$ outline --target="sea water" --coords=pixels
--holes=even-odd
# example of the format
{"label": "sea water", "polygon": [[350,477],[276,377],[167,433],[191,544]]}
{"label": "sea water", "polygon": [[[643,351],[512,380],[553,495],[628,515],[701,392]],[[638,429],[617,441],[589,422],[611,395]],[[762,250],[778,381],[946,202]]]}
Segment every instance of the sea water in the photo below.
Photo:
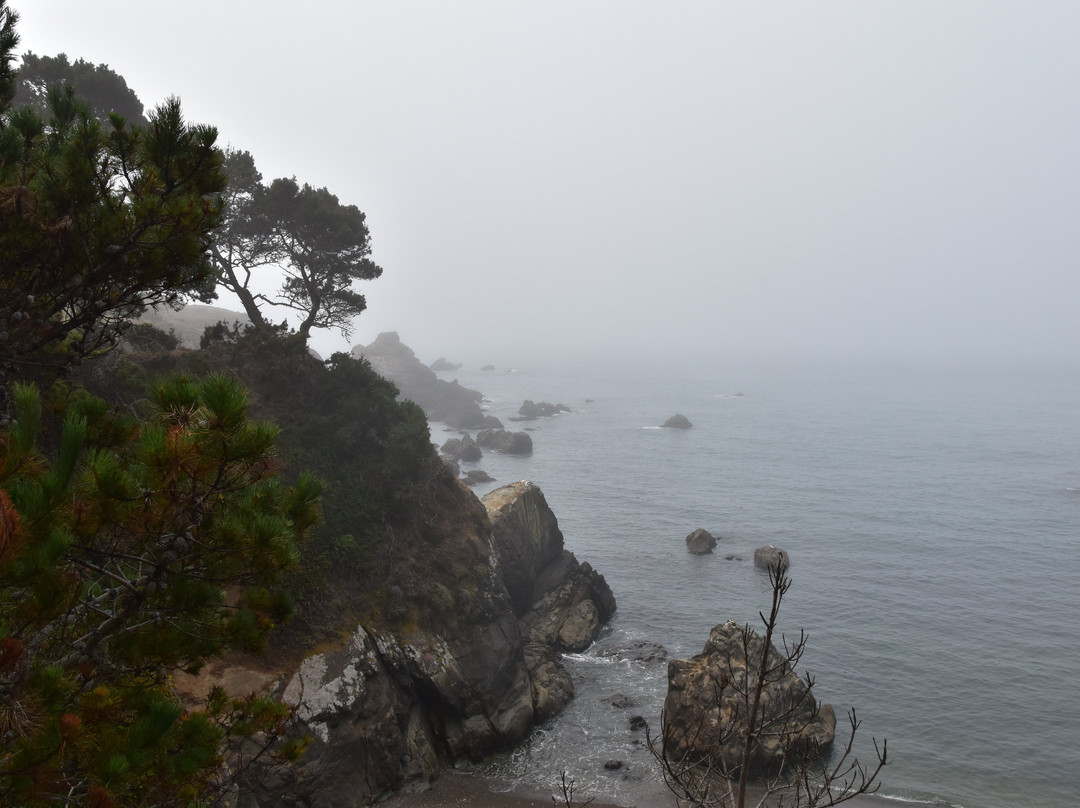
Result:
{"label": "sea water", "polygon": [[[523,784],[552,789],[565,770],[583,795],[635,801],[660,791],[657,770],[630,718],[641,714],[656,731],[666,687],[666,662],[632,660],[621,649],[636,641],[659,642],[673,658],[700,653],[713,626],[728,619],[757,626],[769,596],[767,577],[752,565],[753,549],[769,543],[790,552],[793,585],[783,605],[780,628],[791,638],[806,630],[809,644],[800,668],[816,677],[816,697],[835,705],[842,730],[844,712],[854,705],[861,723],[855,750],[866,763],[873,759],[873,739],[888,738],[889,758],[880,795],[902,800],[972,808],[1075,806],[1080,775],[1080,701],[1075,690],[1080,658],[1080,579],[1076,566],[1080,513],[1080,377],[1075,368],[979,368],[697,361],[587,362],[441,374],[486,394],[486,409],[512,429],[530,429],[535,451],[525,458],[488,453],[476,464],[497,479],[477,493],[520,479],[536,481],[557,516],[569,550],[604,574],[619,601],[615,619],[592,649],[566,659],[575,681],[576,699],[516,752],[485,764],[486,774]],[[531,422],[511,423],[524,399],[566,404],[573,412]],[[712,555],[691,556],[684,537],[701,526],[721,538]],[[692,420],[689,431],[658,428],[677,411]],[[440,444],[452,435],[435,423],[431,437]],[[624,694],[631,706],[612,706],[613,695]],[[623,761],[618,771],[603,768],[608,760]]]}

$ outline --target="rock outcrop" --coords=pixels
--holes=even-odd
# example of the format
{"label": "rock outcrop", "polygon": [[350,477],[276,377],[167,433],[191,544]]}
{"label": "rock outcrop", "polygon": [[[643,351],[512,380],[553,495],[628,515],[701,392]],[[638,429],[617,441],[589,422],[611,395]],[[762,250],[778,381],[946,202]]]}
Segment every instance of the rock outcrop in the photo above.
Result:
{"label": "rock outcrop", "polygon": [[452,371],[458,370],[462,367],[462,363],[452,363],[444,357],[441,357],[429,366],[431,370],[439,372]]}
{"label": "rock outcrop", "polygon": [[[714,628],[702,653],[688,659],[672,660],[668,667],[669,686],[665,703],[665,736],[671,760],[705,759],[732,771],[739,769],[747,730],[745,705],[739,691],[753,686],[765,645],[764,639],[753,631],[748,644],[749,654],[744,653],[743,627],[731,620]],[[757,725],[769,727],[751,756],[750,771],[755,775],[775,770],[787,754],[789,764],[797,758],[816,759],[834,739],[836,718],[832,705],[818,705],[802,679],[786,664],[774,647],[770,645],[768,664],[777,671],[766,678]]]}
{"label": "rock outcrop", "polygon": [[313,739],[299,766],[285,770],[256,767],[243,785],[241,803],[246,808],[312,805],[341,808],[367,804],[386,792],[433,779],[443,765],[462,758],[476,758],[523,742],[534,725],[561,711],[573,694],[573,681],[558,659],[563,652],[584,650],[615,610],[615,600],[602,576],[567,552],[556,520],[537,485],[521,481],[492,492],[483,499],[489,520],[487,533],[461,538],[468,543],[482,542],[487,563],[467,568],[451,593],[449,583],[431,582],[430,587],[445,590],[445,622],[441,625],[408,619],[391,625],[360,625],[341,646],[309,656],[277,686],[281,699],[296,706],[296,730]]}
{"label": "rock outcrop", "polygon": [[440,449],[440,453],[459,461],[470,462],[479,461],[482,457],[482,450],[469,433],[465,433],[461,438],[453,438],[446,441]]}
{"label": "rock outcrop", "polygon": [[677,413],[666,420],[662,426],[663,428],[686,429],[692,428],[692,424],[686,416]]}
{"label": "rock outcrop", "polygon": [[754,553],[754,563],[756,567],[766,569],[778,567],[782,570],[787,570],[790,566],[790,559],[787,552],[771,545],[767,545],[756,549]]}
{"label": "rock outcrop", "polygon": [[687,549],[691,554],[700,555],[711,553],[717,544],[717,539],[710,533],[703,528],[699,528],[690,533],[686,538]]}
{"label": "rock outcrop", "polygon": [[477,433],[476,441],[481,447],[504,454],[531,454],[533,450],[532,438],[526,432],[513,432],[501,429],[484,429]]}
{"label": "rock outcrop", "polygon": [[479,405],[483,397],[480,392],[463,387],[456,380],[449,382],[439,379],[434,371],[420,362],[411,349],[402,344],[396,332],[382,332],[369,346],[357,346],[352,349],[353,355],[367,360],[378,373],[394,382],[403,398],[412,400],[420,406],[431,420],[440,421],[459,429],[498,428],[502,426],[498,419],[484,414]]}
{"label": "rock outcrop", "polygon": [[554,404],[542,401],[538,403],[526,399],[523,404],[519,409],[519,417],[510,419],[513,420],[528,421],[537,419],[543,417],[552,417],[561,413],[567,412],[571,412],[570,408],[565,405],[560,403]]}

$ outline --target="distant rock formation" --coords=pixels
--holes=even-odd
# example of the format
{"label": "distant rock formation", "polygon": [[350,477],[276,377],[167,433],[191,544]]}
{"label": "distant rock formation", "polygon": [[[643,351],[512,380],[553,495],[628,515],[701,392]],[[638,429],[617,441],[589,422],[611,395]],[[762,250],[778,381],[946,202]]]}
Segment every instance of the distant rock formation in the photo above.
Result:
{"label": "distant rock formation", "polygon": [[486,429],[477,433],[476,442],[483,448],[506,454],[530,454],[533,450],[532,438],[525,432],[512,432],[501,429]]}
{"label": "distant rock formation", "polygon": [[498,419],[484,414],[478,405],[483,397],[481,393],[461,386],[457,381],[447,382],[438,378],[434,371],[419,361],[412,350],[402,344],[396,332],[382,332],[369,346],[357,346],[352,349],[353,355],[367,360],[377,372],[394,382],[403,398],[416,402],[425,412],[429,419],[443,422],[459,429],[498,428],[502,426]]}
{"label": "distant rock formation", "polygon": [[495,366],[490,364],[488,364],[481,367],[481,371],[490,372],[488,371],[493,371],[495,370]]}
{"label": "distant rock formation", "polygon": [[462,363],[452,363],[444,357],[441,357],[429,366],[431,370],[438,372],[459,370],[462,366]]}
{"label": "distant rock formation", "polygon": [[692,427],[692,424],[686,416],[677,413],[666,420],[662,426],[665,428],[684,429],[688,429]]}
{"label": "distant rock formation", "polygon": [[717,539],[710,533],[702,528],[698,528],[689,534],[686,538],[686,543],[687,549],[691,554],[700,555],[711,553],[717,544]]}
{"label": "distant rock formation", "polygon": [[768,569],[779,565],[782,571],[788,569],[790,565],[790,559],[787,552],[771,545],[767,545],[756,549],[754,553],[754,562],[755,566],[763,569]]}
{"label": "distant rock formation", "polygon": [[519,417],[510,420],[521,420],[530,421],[542,417],[551,417],[564,412],[571,412],[570,408],[561,403],[553,404],[546,402],[535,403],[531,400],[525,400],[523,404],[519,409]]}
{"label": "distant rock formation", "polygon": [[[723,762],[730,772],[740,767],[742,749],[747,730],[745,704],[737,692],[739,684],[746,686],[748,671],[756,671],[764,649],[764,638],[751,631],[748,656],[744,651],[743,628],[732,620],[713,628],[703,652],[689,659],[672,660],[668,667],[668,690],[665,702],[665,738],[672,761],[700,757]],[[750,769],[754,775],[777,770],[787,753],[814,759],[834,740],[836,715],[831,705],[818,705],[802,679],[786,665],[774,647],[769,646],[769,666],[777,666],[777,675],[768,679],[762,695],[758,726],[771,720],[768,731],[752,754]]]}
{"label": "distant rock formation", "polygon": [[360,625],[339,647],[308,656],[279,686],[278,695],[296,708],[296,730],[313,740],[297,767],[253,766],[242,785],[240,803],[248,808],[288,805],[350,806],[372,804],[390,791],[432,780],[443,766],[461,758],[476,759],[523,742],[534,726],[557,714],[573,696],[573,681],[559,660],[562,653],[585,650],[617,608],[605,578],[567,551],[556,519],[539,488],[528,481],[498,488],[484,497],[486,533],[477,535],[472,527],[422,551],[445,553],[448,569],[463,563],[455,592],[437,581],[430,588],[445,590],[447,618],[442,628],[414,620]]}
{"label": "distant rock formation", "polygon": [[450,439],[445,442],[440,449],[441,454],[448,456],[456,460],[466,462],[477,462],[483,457],[481,448],[469,433],[465,433],[463,437]]}

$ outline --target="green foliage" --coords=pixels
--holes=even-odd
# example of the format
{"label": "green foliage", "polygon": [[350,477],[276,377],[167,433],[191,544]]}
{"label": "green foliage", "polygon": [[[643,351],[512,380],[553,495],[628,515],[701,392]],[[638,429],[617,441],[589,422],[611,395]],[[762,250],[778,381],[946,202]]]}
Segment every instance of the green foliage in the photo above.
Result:
{"label": "green foliage", "polygon": [[219,193],[225,188],[222,153],[216,148],[216,130],[187,124],[175,98],[155,109],[146,127],[133,127],[115,114],[104,124],[70,86],[45,88],[45,115],[5,103],[5,76],[16,41],[8,30],[13,14],[5,8],[0,37],[0,204],[0,265],[0,384],[35,374],[43,380],[86,357],[111,347],[130,325],[131,318],[149,304],[175,305],[188,298],[212,299],[215,273],[207,255],[213,232],[221,217]]}
{"label": "green foliage", "polygon": [[[110,412],[98,399],[58,386],[45,398],[31,384],[14,385],[13,416],[0,435],[0,803],[43,806],[62,793],[68,805],[143,804],[182,805],[214,795],[224,742],[231,737],[281,732],[289,709],[265,698],[227,702],[216,693],[203,711],[185,712],[168,683],[169,670],[196,670],[210,657],[231,646],[256,648],[293,606],[279,586],[284,574],[298,563],[299,543],[319,519],[320,484],[303,474],[291,488],[276,480],[275,427],[249,419],[245,394],[234,378],[220,373],[198,380],[179,378],[157,386],[152,414],[143,421]],[[48,455],[38,447],[43,426],[53,449]]]}
{"label": "green foliage", "polygon": [[134,124],[144,125],[148,122],[143,116],[143,104],[128,86],[124,78],[104,64],[95,65],[82,59],[71,62],[65,53],[54,57],[37,55],[27,51],[22,57],[22,64],[18,71],[14,101],[17,106],[30,107],[43,117],[49,116],[48,98],[49,88],[70,86],[77,96],[89,104],[98,120],[103,124],[108,122],[110,114],[117,114]]}
{"label": "green foliage", "polygon": [[[295,179],[280,178],[265,186],[249,152],[232,151],[226,157],[225,169],[229,178],[224,226],[212,250],[222,286],[238,296],[256,329],[268,326],[266,308],[277,307],[298,312],[302,318],[297,332],[306,339],[312,328],[338,328],[346,337],[351,333],[352,319],[366,309],[366,298],[354,289],[355,283],[380,277],[382,270],[370,259],[371,247],[365,214],[353,205],[344,205],[325,188],[298,185]],[[285,277],[275,297],[251,290],[253,277],[268,267]]]}
{"label": "green foliage", "polygon": [[15,25],[18,20],[18,14],[7,6],[7,0],[0,0],[0,109],[6,108],[10,103],[16,92],[15,83],[17,72],[13,66],[14,58],[14,51],[18,44],[19,38],[15,30]]}
{"label": "green foliage", "polygon": [[181,341],[172,328],[167,332],[147,322],[137,322],[130,326],[125,333],[124,338],[125,343],[133,350],[141,352],[157,352],[175,350],[181,346]]}

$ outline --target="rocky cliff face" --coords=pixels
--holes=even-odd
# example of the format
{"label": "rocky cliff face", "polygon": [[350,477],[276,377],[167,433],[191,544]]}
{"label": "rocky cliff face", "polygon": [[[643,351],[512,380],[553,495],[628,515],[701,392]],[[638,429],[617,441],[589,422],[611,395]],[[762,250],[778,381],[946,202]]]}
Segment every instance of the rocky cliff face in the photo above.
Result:
{"label": "rocky cliff face", "polygon": [[[438,626],[407,618],[392,625],[360,625],[340,646],[309,656],[277,685],[281,699],[296,706],[296,729],[313,740],[299,767],[286,769],[256,768],[243,786],[241,804],[246,808],[311,805],[339,808],[363,805],[374,796],[434,778],[443,764],[464,757],[474,758],[521,743],[535,724],[558,712],[573,695],[572,681],[558,659],[562,652],[582,650],[591,643],[616,606],[605,579],[565,550],[556,519],[537,486],[523,481],[497,490],[484,498],[491,530],[461,534],[454,540],[484,551],[487,562],[462,571],[457,582],[431,582],[447,592],[446,617]],[[432,552],[459,553],[463,548],[447,543]]]}

